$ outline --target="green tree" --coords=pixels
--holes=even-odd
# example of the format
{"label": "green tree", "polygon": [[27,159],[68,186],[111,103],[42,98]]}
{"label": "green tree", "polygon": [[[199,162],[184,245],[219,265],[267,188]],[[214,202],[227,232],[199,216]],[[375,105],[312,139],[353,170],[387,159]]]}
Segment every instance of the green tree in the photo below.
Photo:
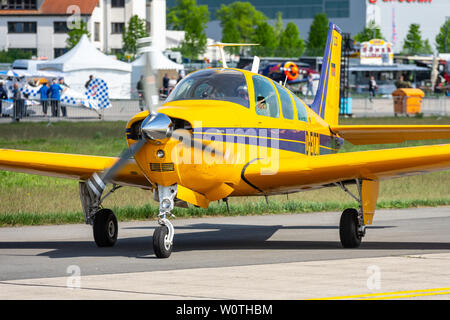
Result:
{"label": "green tree", "polygon": [[[215,12],[222,28],[222,42],[226,42],[231,38],[235,39],[235,42],[244,43],[249,43],[254,37],[254,33],[258,26],[262,24],[268,20],[266,16],[260,11],[256,10],[254,6],[248,2],[233,2],[227,6],[222,4],[221,8]],[[244,48],[227,48],[227,52],[235,52],[244,50]],[[230,29],[233,24],[236,30]]]}
{"label": "green tree", "polygon": [[362,42],[369,41],[373,39],[384,39],[383,35],[381,33],[380,27],[375,24],[375,21],[371,20],[368,24],[363,30],[354,36],[354,40],[361,43]]}
{"label": "green tree", "polygon": [[422,51],[423,54],[432,54],[433,52],[433,51],[430,44],[428,39],[427,38],[424,42],[424,43]]}
{"label": "green tree", "polygon": [[31,59],[32,57],[32,52],[28,51],[23,51],[20,49],[10,49],[7,51],[0,51],[0,63],[13,63],[15,60],[20,59]]}
{"label": "green tree", "polygon": [[177,30],[185,30],[185,39],[183,40],[179,49],[184,56],[191,59],[197,59],[199,55],[204,53],[206,51],[207,39],[205,31],[206,25],[209,20],[209,13],[207,5],[198,6],[195,0],[177,0],[177,5],[171,8],[167,16],[167,22],[170,28]]}
{"label": "green tree", "polygon": [[432,53],[431,47],[428,40],[424,41],[422,39],[419,24],[411,24],[407,35],[404,41],[403,50],[403,54],[411,55],[428,53]]}
{"label": "green tree", "polygon": [[307,55],[314,56],[320,56],[324,54],[327,38],[329,22],[327,17],[325,13],[320,14],[315,15],[308,34],[307,47]]}
{"label": "green tree", "polygon": [[278,42],[276,37],[274,28],[266,22],[262,22],[257,26],[255,30],[251,41],[260,45],[252,47],[251,52],[253,55],[264,56],[268,57],[273,56],[276,47]]}
{"label": "green tree", "polygon": [[446,22],[441,26],[439,34],[435,37],[437,51],[441,53],[450,53],[450,18],[447,18]]}
{"label": "green tree", "polygon": [[286,29],[282,32],[280,36],[278,49],[277,51],[277,55],[283,57],[299,57],[305,52],[304,46],[303,39],[300,38],[298,29],[295,23],[289,22],[286,27]]}
{"label": "green tree", "polygon": [[77,45],[83,35],[86,34],[90,39],[90,34],[88,31],[86,22],[80,19],[77,27],[76,27],[72,29],[68,32],[68,37],[66,41],[67,49],[71,49]]}
{"label": "green tree", "polygon": [[137,40],[140,38],[148,37],[148,35],[146,27],[146,23],[145,19],[141,19],[138,15],[133,15],[128,22],[128,26],[124,28],[122,35],[123,51],[131,55],[131,56],[135,56],[137,52]]}

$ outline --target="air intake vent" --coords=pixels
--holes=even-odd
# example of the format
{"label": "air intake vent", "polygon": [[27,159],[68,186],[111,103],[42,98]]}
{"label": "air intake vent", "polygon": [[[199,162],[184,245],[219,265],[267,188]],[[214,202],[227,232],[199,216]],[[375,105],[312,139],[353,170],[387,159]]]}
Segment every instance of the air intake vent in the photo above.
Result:
{"label": "air intake vent", "polygon": [[174,163],[150,163],[150,167],[151,171],[158,172],[169,172],[174,171]]}

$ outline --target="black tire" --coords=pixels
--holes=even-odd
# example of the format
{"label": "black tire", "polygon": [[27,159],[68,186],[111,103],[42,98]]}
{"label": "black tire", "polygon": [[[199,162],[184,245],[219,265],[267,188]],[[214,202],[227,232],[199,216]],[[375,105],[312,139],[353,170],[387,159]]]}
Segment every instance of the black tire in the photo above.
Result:
{"label": "black tire", "polygon": [[167,226],[160,226],[155,229],[153,236],[153,249],[155,253],[155,255],[159,258],[167,258],[171,255],[173,246],[173,244],[169,245],[166,245],[165,241],[168,237],[169,231]]}
{"label": "black tire", "polygon": [[356,248],[360,246],[362,238],[359,234],[358,229],[358,213],[356,209],[351,208],[344,210],[341,216],[339,229],[340,233],[340,239],[341,243],[344,248]]}
{"label": "black tire", "polygon": [[96,213],[94,221],[93,228],[94,239],[98,247],[110,247],[114,246],[117,240],[118,232],[118,225],[117,220],[112,210],[108,209],[101,209]]}

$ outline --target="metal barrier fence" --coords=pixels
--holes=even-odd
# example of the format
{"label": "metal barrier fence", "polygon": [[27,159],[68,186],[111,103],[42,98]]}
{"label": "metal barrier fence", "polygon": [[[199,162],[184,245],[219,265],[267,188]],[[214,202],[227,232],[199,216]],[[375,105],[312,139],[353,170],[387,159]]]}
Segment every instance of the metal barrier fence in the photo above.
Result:
{"label": "metal barrier fence", "polygon": [[[98,113],[92,110],[88,109],[67,107],[67,117],[63,117],[60,111],[60,118],[51,116],[51,107],[48,105],[47,117],[44,117],[42,105],[37,101],[27,106],[27,116],[22,118],[23,121],[43,121],[50,120],[88,121],[92,120],[115,121],[127,121],[133,116],[141,111],[139,104],[139,100],[111,100],[112,107]],[[375,98],[371,100],[368,98],[353,98],[351,102],[351,107],[348,113],[354,117],[385,117],[394,116],[394,100],[391,97],[387,98]],[[450,116],[450,97],[442,97],[436,98],[423,98],[420,113],[426,116]],[[5,110],[10,104],[3,103],[3,115],[2,122],[6,122],[11,121],[12,109]],[[306,103],[311,103],[313,99],[304,99]]]}
{"label": "metal barrier fence", "polygon": [[[358,98],[352,99],[352,109],[350,114],[356,117],[385,117],[394,116],[398,113],[398,115],[404,115],[404,113],[400,113],[394,111],[394,99],[391,97],[387,98],[376,98],[372,99],[366,98]],[[423,98],[419,114],[426,116],[450,116],[450,98],[448,97],[443,96],[436,98]]]}
{"label": "metal barrier fence", "polygon": [[141,111],[139,104],[139,100],[111,100],[112,107],[107,109],[96,111],[92,109],[71,107],[65,107],[66,116],[64,116],[63,107],[60,107],[56,117],[54,110],[53,112],[49,101],[47,108],[47,112],[45,115],[43,104],[37,100],[25,100],[26,104],[26,107],[19,111],[15,109],[11,102],[7,101],[3,101],[2,106],[2,122],[14,119],[16,114],[20,112],[20,121],[47,121],[68,120],[73,121],[96,120],[115,121],[122,120],[127,121],[133,116]]}

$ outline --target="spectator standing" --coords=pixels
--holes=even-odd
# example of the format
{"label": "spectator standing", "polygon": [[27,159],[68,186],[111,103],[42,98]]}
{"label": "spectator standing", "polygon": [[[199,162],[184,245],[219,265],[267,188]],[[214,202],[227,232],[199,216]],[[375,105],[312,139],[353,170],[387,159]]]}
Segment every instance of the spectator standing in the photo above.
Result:
{"label": "spectator standing", "polygon": [[179,74],[177,81],[177,85],[184,77],[184,70],[180,70],[179,73]]}
{"label": "spectator standing", "polygon": [[310,73],[308,74],[307,83],[307,88],[306,95],[307,97],[310,92],[311,96],[315,95],[313,93],[313,77],[312,73]]}
{"label": "spectator standing", "polygon": [[375,97],[377,88],[377,85],[374,76],[370,76],[369,85],[369,98],[370,102],[372,102],[372,98]]}
{"label": "spectator standing", "polygon": [[51,106],[52,116],[55,117],[59,117],[60,109],[60,94],[63,90],[63,89],[60,84],[58,84],[56,79],[53,79],[52,84],[49,89],[50,94],[51,98]]}
{"label": "spectator standing", "polygon": [[19,122],[23,115],[24,104],[24,100],[18,84],[19,83],[14,83],[13,88],[13,98],[14,102],[13,111],[13,121],[18,122]]}
{"label": "spectator standing", "polygon": [[42,87],[38,90],[38,94],[40,94],[40,99],[44,116],[45,117],[47,117],[48,103],[49,103],[48,99],[49,91],[49,83],[47,82],[42,85]]}
{"label": "spectator standing", "polygon": [[90,75],[89,78],[89,80],[85,83],[85,87],[87,90],[90,83],[94,78],[94,75]]}
{"label": "spectator standing", "polygon": [[166,95],[167,96],[169,92],[169,84],[170,78],[169,78],[167,73],[166,72],[163,78],[163,91],[164,95]]}
{"label": "spectator standing", "polygon": [[[63,90],[61,91],[63,92],[67,89],[65,88],[69,88],[69,86],[64,82],[64,78],[60,78],[59,80],[59,84]],[[60,106],[62,113],[63,117],[66,117],[67,115],[67,111],[66,106],[60,105]]]}
{"label": "spectator standing", "polygon": [[136,88],[138,93],[140,111],[143,111],[144,109],[145,101],[144,82],[144,77],[145,76],[141,75],[140,79],[137,84]]}
{"label": "spectator standing", "polygon": [[3,86],[3,82],[0,82],[0,118],[2,115],[2,100],[4,100],[8,99],[8,97],[7,92]]}

